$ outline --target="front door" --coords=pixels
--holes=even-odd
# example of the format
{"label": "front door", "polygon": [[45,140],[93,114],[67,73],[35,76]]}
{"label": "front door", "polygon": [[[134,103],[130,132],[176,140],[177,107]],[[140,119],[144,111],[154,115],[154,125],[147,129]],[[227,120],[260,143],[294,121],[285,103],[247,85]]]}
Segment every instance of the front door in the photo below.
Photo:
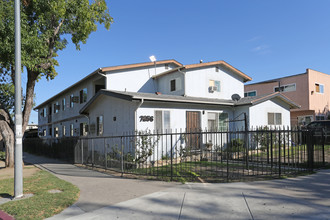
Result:
{"label": "front door", "polygon": [[200,149],[201,145],[201,116],[200,112],[196,111],[187,111],[186,114],[186,121],[187,141],[187,147],[191,149],[192,151]]}

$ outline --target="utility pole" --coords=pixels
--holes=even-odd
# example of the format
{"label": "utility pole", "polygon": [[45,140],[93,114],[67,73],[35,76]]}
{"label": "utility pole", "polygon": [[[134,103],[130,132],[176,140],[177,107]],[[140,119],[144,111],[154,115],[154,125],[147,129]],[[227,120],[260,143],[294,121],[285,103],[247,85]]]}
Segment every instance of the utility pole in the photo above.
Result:
{"label": "utility pole", "polygon": [[20,0],[15,0],[15,59],[15,144],[14,179],[14,198],[21,198],[23,195],[23,181],[22,146],[22,117],[21,80],[21,36],[20,13]]}

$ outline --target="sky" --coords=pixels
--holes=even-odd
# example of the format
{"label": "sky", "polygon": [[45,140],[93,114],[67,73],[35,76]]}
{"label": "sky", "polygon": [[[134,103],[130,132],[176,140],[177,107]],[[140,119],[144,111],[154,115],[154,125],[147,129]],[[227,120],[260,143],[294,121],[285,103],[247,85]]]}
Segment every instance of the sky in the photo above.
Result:
{"label": "sky", "polygon": [[[261,81],[305,72],[309,68],[330,74],[330,0],[202,0],[106,0],[110,14],[115,19],[109,31],[99,24],[97,31],[91,34],[86,44],[81,45],[81,50],[77,51],[70,41],[66,49],[58,53],[59,65],[56,69],[58,73],[54,80],[41,79],[36,85],[35,91],[36,95],[35,101],[36,105],[40,104],[81,79],[100,67],[112,66],[144,62],[149,62],[149,56],[153,55],[159,60],[174,59],[185,65],[197,63],[201,60],[205,62],[224,60],[233,66],[252,78],[252,83]],[[37,112],[31,111],[30,123],[37,123]],[[27,78],[23,74],[22,83],[26,83]]]}

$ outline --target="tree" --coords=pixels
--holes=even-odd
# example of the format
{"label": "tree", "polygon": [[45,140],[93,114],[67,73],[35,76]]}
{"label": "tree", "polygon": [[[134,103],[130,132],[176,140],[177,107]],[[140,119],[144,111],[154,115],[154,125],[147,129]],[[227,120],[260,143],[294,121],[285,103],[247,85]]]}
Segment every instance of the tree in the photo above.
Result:
{"label": "tree", "polygon": [[[67,38],[71,37],[72,44],[75,44],[77,50],[80,50],[81,43],[85,44],[90,34],[97,30],[97,24],[103,24],[107,30],[113,21],[110,15],[106,4],[104,0],[93,0],[90,4],[90,0],[21,0],[21,26],[22,46],[21,50],[22,60],[22,67],[27,71],[27,79],[25,95],[25,101],[23,107],[23,134],[28,123],[33,104],[34,90],[36,82],[42,77],[46,77],[49,80],[54,79],[57,74],[55,67],[59,65],[56,59],[58,51],[65,49],[68,42]],[[15,64],[14,14],[14,0],[4,0],[0,2],[0,82],[4,84],[11,84],[14,82]],[[10,111],[4,103],[0,103],[0,108],[8,114]],[[13,128],[13,120],[8,120],[9,127]],[[3,121],[0,130],[4,128],[4,123]],[[5,115],[1,120],[4,121]]]}

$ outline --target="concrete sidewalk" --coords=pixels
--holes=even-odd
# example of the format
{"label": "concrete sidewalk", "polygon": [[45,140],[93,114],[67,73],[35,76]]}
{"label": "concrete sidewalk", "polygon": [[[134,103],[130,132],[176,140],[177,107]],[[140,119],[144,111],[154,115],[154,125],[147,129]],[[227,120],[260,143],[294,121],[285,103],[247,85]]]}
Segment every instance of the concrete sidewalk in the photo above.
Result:
{"label": "concrete sidewalk", "polygon": [[179,184],[154,181],[146,181],[118,178],[51,160],[30,155],[25,155],[25,161],[34,163],[52,172],[59,177],[76,185],[81,189],[81,194],[77,203],[50,219],[330,219],[330,170],[324,170],[312,175],[289,179],[243,183],[206,184],[196,183]]}

